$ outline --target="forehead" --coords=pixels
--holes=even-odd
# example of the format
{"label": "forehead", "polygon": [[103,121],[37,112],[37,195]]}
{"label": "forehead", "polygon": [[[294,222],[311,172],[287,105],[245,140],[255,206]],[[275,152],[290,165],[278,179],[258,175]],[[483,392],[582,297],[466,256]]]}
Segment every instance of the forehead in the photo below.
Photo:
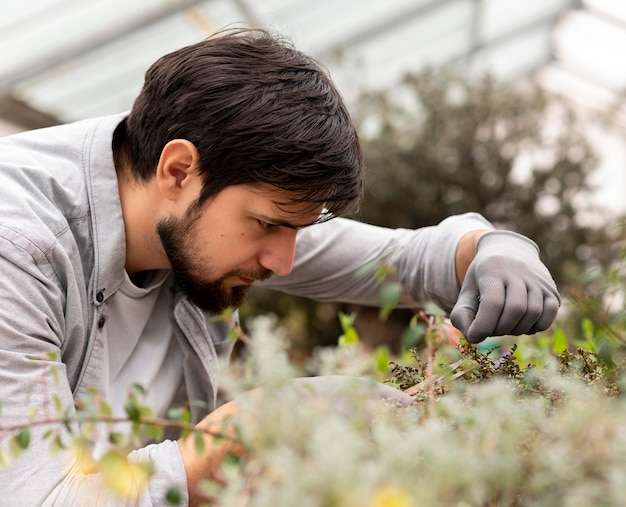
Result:
{"label": "forehead", "polygon": [[301,196],[297,193],[275,187],[268,185],[259,185],[257,186],[248,186],[248,191],[252,194],[256,196],[267,205],[271,207],[274,214],[281,217],[299,221],[309,225],[318,221],[322,215],[324,210],[323,204],[315,202],[301,201]]}

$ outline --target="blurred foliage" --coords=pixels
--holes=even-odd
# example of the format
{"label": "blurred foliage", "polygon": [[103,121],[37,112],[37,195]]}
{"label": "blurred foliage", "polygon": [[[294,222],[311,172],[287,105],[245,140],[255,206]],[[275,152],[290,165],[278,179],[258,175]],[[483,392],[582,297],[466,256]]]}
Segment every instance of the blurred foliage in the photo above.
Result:
{"label": "blurred foliage", "polygon": [[621,238],[611,245],[607,245],[607,250],[615,254],[608,268],[592,268],[581,274],[578,280],[567,292],[559,318],[566,335],[575,335],[579,343],[599,354],[606,361],[613,360],[616,352],[626,350],[626,315],[624,308],[626,289],[626,223],[621,220],[612,223],[610,227]]}
{"label": "blurred foliage", "polygon": [[[590,177],[598,165],[598,159],[587,139],[588,134],[569,106],[531,84],[501,84],[487,75],[471,81],[449,70],[407,76],[402,86],[392,91],[363,93],[355,112],[366,153],[367,173],[366,197],[362,207],[362,220],[384,226],[415,228],[436,224],[448,216],[469,211],[479,212],[499,228],[514,230],[532,238],[540,247],[543,257],[559,286],[575,281],[580,273],[591,266],[606,266],[611,257],[605,246],[613,240],[603,226],[601,211],[592,205]],[[596,227],[588,225],[595,216]]]}
{"label": "blurred foliage", "polygon": [[[229,483],[219,492],[226,505],[243,498],[245,506],[292,505],[306,498],[308,506],[343,505],[389,506],[448,505],[515,506],[594,505],[623,506],[626,446],[621,429],[626,412],[626,320],[623,309],[626,286],[626,249],[618,242],[619,251],[607,269],[592,268],[580,274],[575,284],[580,291],[565,300],[559,319],[551,331],[532,336],[506,337],[481,348],[451,339],[449,323],[442,315],[427,309],[408,325],[414,330],[409,348],[391,357],[385,347],[363,347],[353,319],[340,314],[343,337],[338,347],[319,347],[305,364],[309,375],[343,374],[368,376],[394,385],[413,397],[416,403],[408,409],[389,407],[379,412],[369,404],[370,398],[362,392],[348,394],[348,410],[337,410],[336,398],[317,400],[311,405],[290,391],[270,392],[249,409],[259,416],[259,423],[248,437],[251,447],[250,460],[229,472]],[[277,348],[267,321],[264,328],[257,319],[252,338],[255,345],[234,369],[238,383],[253,371],[258,379],[245,386],[272,385],[272,374],[286,381],[285,335]],[[264,368],[257,365],[260,355],[270,363]],[[626,227],[618,222],[613,229],[623,234]],[[299,367],[291,374],[303,375]]]}
{"label": "blurred foliage", "polygon": [[[362,140],[367,168],[366,194],[358,219],[381,226],[415,228],[436,224],[448,216],[469,211],[479,212],[499,228],[517,231],[533,239],[540,247],[542,255],[563,295],[581,293],[580,274],[595,270],[604,270],[610,266],[623,230],[605,226],[610,219],[593,205],[591,177],[598,166],[599,160],[586,137],[588,132],[568,105],[545,93],[534,84],[503,84],[486,75],[472,80],[448,69],[409,75],[399,87],[388,90],[362,92],[353,111]],[[242,312],[243,316],[274,311],[294,340],[294,355],[307,356],[314,346],[332,343],[340,333],[336,312],[357,313],[356,326],[372,346],[392,341],[412,317],[411,311],[395,311],[387,322],[380,324],[377,309],[340,305],[320,304],[279,294],[269,294],[255,290]]]}
{"label": "blurred foliage", "polygon": [[[255,320],[252,327],[252,347],[232,369],[229,387],[235,396],[254,386],[268,386],[260,396],[248,398],[244,407],[255,414],[257,424],[242,434],[251,451],[247,459],[224,469],[228,479],[224,485],[207,484],[207,492],[220,499],[220,505],[271,506],[288,505],[398,507],[429,505],[524,506],[586,505],[623,506],[626,441],[621,430],[626,412],[626,344],[620,338],[625,328],[608,328],[588,321],[569,336],[559,326],[538,336],[520,338],[511,348],[503,344],[483,351],[464,342],[454,347],[448,340],[447,323],[441,316],[430,319],[421,336],[421,346],[407,351],[384,368],[385,350],[373,354],[354,336],[353,321],[342,316],[343,334],[352,336],[337,347],[318,348],[306,365],[309,374],[383,377],[412,396],[415,404],[405,408],[373,402],[371,395],[358,384],[314,397],[290,387],[289,376],[303,374],[301,367],[291,367],[284,350],[285,336],[266,318]],[[609,356],[602,352],[607,341],[612,343]],[[606,283],[601,290],[611,291]]]}

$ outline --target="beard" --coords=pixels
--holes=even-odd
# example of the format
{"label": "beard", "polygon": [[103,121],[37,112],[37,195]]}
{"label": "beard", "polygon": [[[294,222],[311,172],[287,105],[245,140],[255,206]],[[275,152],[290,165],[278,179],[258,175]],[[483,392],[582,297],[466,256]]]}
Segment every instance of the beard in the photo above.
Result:
{"label": "beard", "polygon": [[262,268],[253,272],[240,270],[232,270],[220,277],[204,279],[198,273],[206,273],[211,274],[211,266],[202,266],[195,261],[194,234],[195,225],[199,217],[191,212],[191,208],[182,219],[173,217],[161,220],[157,225],[157,232],[170,263],[177,287],[182,291],[191,302],[203,310],[212,313],[220,313],[229,308],[239,308],[245,300],[249,287],[245,285],[228,288],[224,284],[228,278],[239,277],[257,280],[263,280],[268,278],[273,274],[270,270]]}

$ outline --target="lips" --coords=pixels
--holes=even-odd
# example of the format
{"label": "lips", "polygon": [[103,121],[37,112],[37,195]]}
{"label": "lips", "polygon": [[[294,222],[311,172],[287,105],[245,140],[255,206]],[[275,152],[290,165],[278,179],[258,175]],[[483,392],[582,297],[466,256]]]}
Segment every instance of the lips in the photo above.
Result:
{"label": "lips", "polygon": [[228,273],[223,279],[237,280],[233,283],[237,283],[243,285],[250,285],[257,281],[261,281],[266,280],[272,276],[272,271],[265,269],[259,269],[257,270],[234,270]]}

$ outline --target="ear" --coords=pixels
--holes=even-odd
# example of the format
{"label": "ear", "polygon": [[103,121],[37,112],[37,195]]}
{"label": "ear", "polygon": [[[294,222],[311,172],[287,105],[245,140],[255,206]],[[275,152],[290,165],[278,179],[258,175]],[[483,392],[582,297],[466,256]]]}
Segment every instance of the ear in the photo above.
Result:
{"label": "ear", "polygon": [[[201,185],[201,180],[199,171],[200,159],[198,151],[193,143],[184,139],[176,139],[167,143],[162,151],[157,168],[156,177],[158,186],[162,195],[169,200],[178,200],[182,195],[186,195],[190,193],[194,194],[198,192]],[[195,194],[191,196],[195,198]]]}

